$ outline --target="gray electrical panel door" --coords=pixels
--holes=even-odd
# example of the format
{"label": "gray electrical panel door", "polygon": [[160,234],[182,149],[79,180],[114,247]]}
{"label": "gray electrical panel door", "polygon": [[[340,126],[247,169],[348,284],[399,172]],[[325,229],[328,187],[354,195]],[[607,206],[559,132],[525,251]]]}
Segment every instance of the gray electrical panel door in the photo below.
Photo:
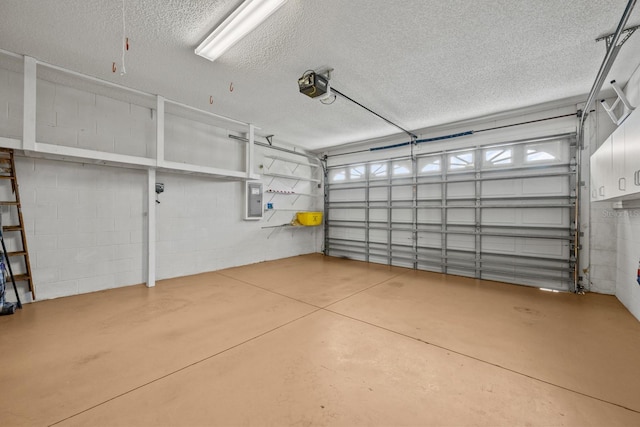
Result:
{"label": "gray electrical panel door", "polygon": [[261,183],[247,183],[247,219],[258,219],[262,218],[263,214],[262,201],[263,198],[262,185]]}

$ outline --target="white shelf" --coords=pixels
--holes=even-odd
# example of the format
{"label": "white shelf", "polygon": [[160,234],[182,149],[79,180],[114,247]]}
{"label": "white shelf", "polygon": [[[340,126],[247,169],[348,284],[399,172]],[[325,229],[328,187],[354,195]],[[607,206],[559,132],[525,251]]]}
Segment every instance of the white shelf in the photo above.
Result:
{"label": "white shelf", "polygon": [[301,181],[307,181],[312,182],[319,183],[322,181],[321,180],[313,178],[302,177],[298,176],[282,174],[266,172],[261,175],[268,176],[286,179]]}
{"label": "white shelf", "polygon": [[[24,69],[23,78],[23,107],[22,116],[23,126],[22,137],[16,138],[0,137],[0,147],[20,150],[25,156],[92,164],[205,176],[234,181],[244,181],[261,179],[259,175],[253,174],[253,125],[212,113],[156,95],[137,90],[40,61],[27,56],[16,55],[0,49],[0,53],[22,59]],[[156,126],[155,155],[150,157],[136,156],[77,147],[73,147],[37,141],[37,128],[36,115],[38,104],[36,93],[39,74],[41,78],[43,74],[48,75],[52,73],[60,78],[73,82],[69,87],[81,87],[89,93],[106,94],[110,96],[117,93],[116,100],[150,108]],[[164,123],[166,114],[178,115],[209,124],[213,120],[220,129],[233,129],[239,131],[248,131],[246,164],[244,170],[230,170],[193,164],[166,161],[164,156],[165,152]]]}
{"label": "white shelf", "polygon": [[269,155],[265,155],[264,157],[269,159],[278,160],[299,165],[306,166],[314,168],[318,168],[320,166],[319,165],[306,162],[299,161],[279,156]]}
{"label": "white shelf", "polygon": [[302,229],[303,228],[307,228],[318,227],[322,225],[323,224],[313,225],[299,225],[285,224],[281,224],[283,225],[266,226],[260,227],[263,229],[282,228],[290,227],[291,228],[298,228]]}
{"label": "white shelf", "polygon": [[269,190],[265,191],[265,194],[279,195],[288,196],[302,196],[317,197],[320,195],[315,194],[299,192],[294,192],[274,191],[267,191]]}

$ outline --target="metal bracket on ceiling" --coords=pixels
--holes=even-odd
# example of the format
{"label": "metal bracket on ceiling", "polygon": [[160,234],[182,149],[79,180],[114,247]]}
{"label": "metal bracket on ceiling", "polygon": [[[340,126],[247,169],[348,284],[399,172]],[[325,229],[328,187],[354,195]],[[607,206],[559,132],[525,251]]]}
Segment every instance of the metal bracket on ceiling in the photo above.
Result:
{"label": "metal bracket on ceiling", "polygon": [[328,81],[331,80],[331,74],[334,70],[334,68],[332,68],[328,67],[322,71],[319,71],[315,73],[324,76]]}
{"label": "metal bracket on ceiling", "polygon": [[[604,99],[600,101],[603,107],[611,119],[616,125],[620,125],[631,113],[635,108],[629,102],[625,94],[622,90],[618,85],[614,79],[610,83],[617,95],[616,99],[611,106]],[[624,110],[620,117],[617,117],[614,111],[620,102],[625,106]]]}
{"label": "metal bracket on ceiling", "polygon": [[[623,30],[621,34],[621,38],[618,42],[616,46],[618,47],[622,46],[637,29],[640,28],[640,24],[635,26],[629,27]],[[604,40],[606,41],[607,49],[609,49],[612,41],[615,34],[613,33],[598,38],[594,41],[598,42]]]}

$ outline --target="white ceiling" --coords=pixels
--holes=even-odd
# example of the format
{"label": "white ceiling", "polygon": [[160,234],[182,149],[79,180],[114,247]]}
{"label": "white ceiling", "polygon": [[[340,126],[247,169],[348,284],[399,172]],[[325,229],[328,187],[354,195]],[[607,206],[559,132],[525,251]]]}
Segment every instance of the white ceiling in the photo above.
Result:
{"label": "white ceiling", "polygon": [[[614,32],[628,0],[378,0],[290,0],[261,26],[213,63],[194,55],[193,50],[242,0],[126,0],[126,33],[131,43],[126,58],[126,76],[111,71],[113,61],[121,66],[122,0],[1,0],[0,5],[0,49],[28,55],[50,63],[152,93],[259,126],[261,135],[275,134],[274,140],[313,150],[400,132],[395,128],[342,98],[329,107],[298,93],[297,80],[305,70],[333,67],[332,86],[407,129],[416,130],[588,93],[605,54],[605,42],[595,43],[595,37]],[[609,77],[625,83],[639,62],[640,34],[635,35],[625,44]],[[640,11],[635,10],[627,26],[640,24]]]}

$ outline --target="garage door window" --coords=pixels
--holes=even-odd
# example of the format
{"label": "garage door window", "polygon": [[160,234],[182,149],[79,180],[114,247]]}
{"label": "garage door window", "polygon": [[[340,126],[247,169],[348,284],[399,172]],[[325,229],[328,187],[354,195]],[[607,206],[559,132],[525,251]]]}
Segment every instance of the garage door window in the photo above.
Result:
{"label": "garage door window", "polygon": [[484,167],[502,167],[509,166],[513,164],[513,148],[492,148],[484,151]]}
{"label": "garage door window", "polygon": [[466,152],[454,153],[449,155],[449,170],[456,171],[475,168],[474,159],[474,153],[470,151]]}
{"label": "garage door window", "polygon": [[437,155],[439,156],[435,156],[423,157],[418,159],[418,171],[420,175],[437,174],[441,172],[441,156]]}
{"label": "garage door window", "polygon": [[329,176],[329,180],[331,183],[338,182],[343,182],[345,181],[347,176],[346,171],[347,173],[346,168],[337,168],[339,169],[334,169],[330,171]]}
{"label": "garage door window", "polygon": [[411,160],[405,160],[401,161],[397,161],[393,162],[393,175],[396,176],[403,176],[410,175],[412,172],[412,164]]}
{"label": "garage door window", "polygon": [[563,158],[563,147],[560,141],[553,141],[551,142],[539,143],[527,145],[525,148],[525,163],[554,163],[561,162]]}
{"label": "garage door window", "polygon": [[364,180],[365,178],[365,172],[366,170],[364,165],[356,165],[358,166],[353,166],[349,168],[349,179],[352,181]]}
{"label": "garage door window", "polygon": [[387,177],[388,173],[387,167],[387,163],[374,163],[370,165],[370,177],[373,178],[382,178]]}

